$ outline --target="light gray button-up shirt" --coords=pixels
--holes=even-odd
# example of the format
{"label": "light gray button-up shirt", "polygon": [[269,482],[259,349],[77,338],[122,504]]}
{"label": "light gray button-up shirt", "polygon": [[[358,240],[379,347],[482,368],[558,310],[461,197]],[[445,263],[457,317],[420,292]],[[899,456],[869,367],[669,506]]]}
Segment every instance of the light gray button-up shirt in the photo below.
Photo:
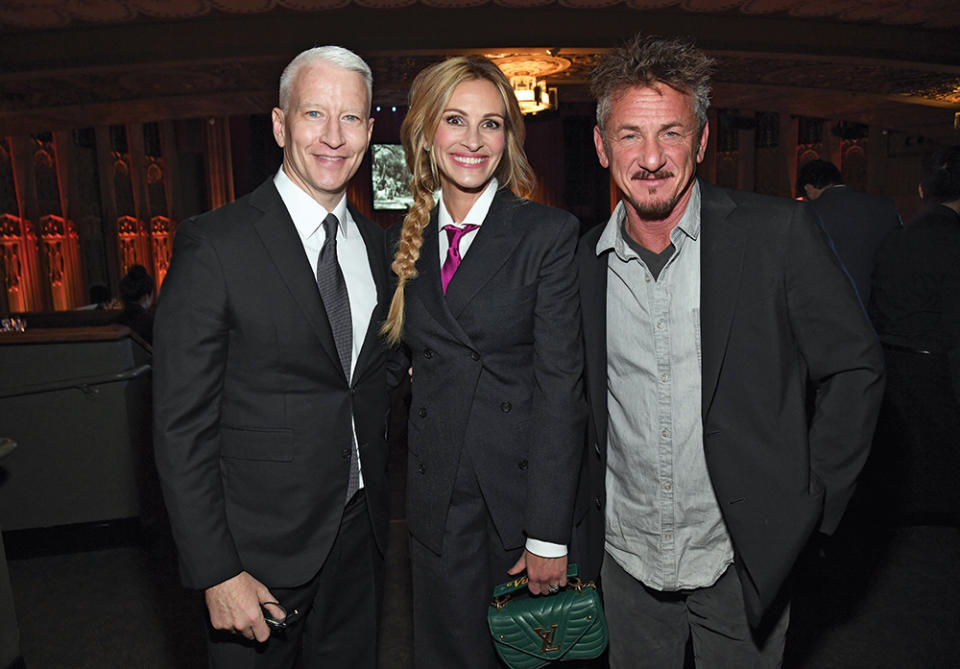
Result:
{"label": "light gray button-up shirt", "polygon": [[668,591],[712,586],[733,560],[733,550],[709,478],[704,455],[701,412],[700,269],[700,185],[696,184],[684,216],[670,233],[675,252],[656,279],[624,239],[625,206],[620,202],[596,245],[598,255],[608,250],[607,316],[608,428],[606,550],[626,571],[651,588]]}

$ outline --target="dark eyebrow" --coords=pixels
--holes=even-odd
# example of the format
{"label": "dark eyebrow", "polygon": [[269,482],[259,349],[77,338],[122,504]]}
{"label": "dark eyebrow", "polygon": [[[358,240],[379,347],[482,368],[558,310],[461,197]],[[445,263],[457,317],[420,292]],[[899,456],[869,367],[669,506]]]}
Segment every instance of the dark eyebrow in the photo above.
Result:
{"label": "dark eyebrow", "polygon": [[[494,118],[498,119],[502,121],[505,117],[505,115],[498,112],[494,112],[486,114],[481,117],[485,119],[490,118]],[[441,114],[456,113],[465,116],[469,115],[464,111],[457,108],[446,108]]]}
{"label": "dark eyebrow", "polygon": [[[662,125],[657,129],[660,131],[684,126],[683,125],[682,121],[673,121]],[[639,126],[631,124],[626,124],[616,128],[615,131],[620,132],[627,130],[632,131],[640,131],[641,129]]]}

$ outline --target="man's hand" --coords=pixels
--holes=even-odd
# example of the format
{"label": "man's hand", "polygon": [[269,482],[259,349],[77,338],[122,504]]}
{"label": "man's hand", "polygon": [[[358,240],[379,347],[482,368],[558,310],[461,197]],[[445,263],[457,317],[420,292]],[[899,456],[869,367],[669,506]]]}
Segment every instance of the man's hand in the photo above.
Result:
{"label": "man's hand", "polygon": [[213,628],[239,634],[250,640],[263,643],[270,637],[270,631],[263,617],[261,606],[266,605],[271,614],[280,619],[285,615],[282,610],[273,604],[267,603],[277,601],[266,587],[245,571],[232,578],[209,588],[205,592],[205,598]]}
{"label": "man's hand", "polygon": [[543,594],[550,594],[551,589],[555,589],[567,585],[567,556],[552,558],[541,557],[529,552],[525,549],[515,565],[508,571],[508,575],[516,575],[526,570],[529,582],[528,587],[531,593],[536,595]]}

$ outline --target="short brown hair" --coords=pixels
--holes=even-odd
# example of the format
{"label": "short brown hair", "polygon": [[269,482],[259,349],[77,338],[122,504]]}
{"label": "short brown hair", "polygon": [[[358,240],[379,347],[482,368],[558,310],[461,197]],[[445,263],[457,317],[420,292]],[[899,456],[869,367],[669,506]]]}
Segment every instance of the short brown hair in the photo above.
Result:
{"label": "short brown hair", "polygon": [[921,183],[923,191],[923,199],[938,202],[952,202],[960,199],[960,144],[949,147],[940,148],[923,160],[923,179]]}
{"label": "short brown hair", "polygon": [[623,46],[605,54],[591,74],[591,90],[597,102],[597,124],[602,132],[610,112],[613,98],[626,89],[635,86],[652,87],[658,84],[664,84],[693,97],[695,105],[694,111],[700,128],[705,126],[710,93],[710,79],[715,61],[695,46],[692,40],[683,38],[664,38],[637,34]]}

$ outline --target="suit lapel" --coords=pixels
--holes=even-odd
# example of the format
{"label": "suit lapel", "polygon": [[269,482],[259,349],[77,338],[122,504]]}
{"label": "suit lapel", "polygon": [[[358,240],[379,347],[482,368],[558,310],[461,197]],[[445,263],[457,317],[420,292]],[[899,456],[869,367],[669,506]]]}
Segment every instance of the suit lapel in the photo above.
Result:
{"label": "suit lapel", "polygon": [[448,309],[454,318],[458,317],[474,297],[507,261],[518,246],[516,236],[512,230],[514,213],[520,202],[509,190],[504,188],[497,192],[489,210],[469,249],[449,284],[445,296]]}
{"label": "suit lapel", "polygon": [[250,204],[262,212],[262,216],[254,222],[254,227],[279,274],[303,312],[306,320],[317,334],[323,349],[337,369],[342,371],[331,328],[319,292],[316,281],[295,226],[271,178],[251,194]]}
{"label": "suit lapel", "polygon": [[591,413],[601,448],[606,448],[607,430],[607,345],[606,338],[607,274],[608,254],[596,255],[596,244],[605,224],[600,224],[581,239],[579,252],[581,260],[579,265],[581,288],[580,292],[585,350],[586,385]]}
{"label": "suit lapel", "polygon": [[387,294],[388,286],[385,251],[381,236],[376,235],[376,224],[365,218],[350,205],[348,205],[351,214],[364,241],[366,247],[368,260],[376,288],[377,298],[377,303],[371,315],[366,335],[359,354],[351,380],[352,385],[361,375],[364,369],[368,366],[380,343],[380,328],[385,318],[385,312],[391,296]]}
{"label": "suit lapel", "polygon": [[712,402],[725,352],[740,286],[745,242],[742,229],[728,220],[734,212],[737,205],[726,193],[701,181],[701,297],[702,397],[702,414],[705,419]]}
{"label": "suit lapel", "polygon": [[416,265],[418,273],[417,278],[407,284],[408,294],[419,299],[430,314],[439,324],[459,340],[470,346],[472,341],[448,308],[447,299],[442,290],[440,268],[438,231],[438,210],[436,206],[432,211],[430,222],[423,232],[423,242]]}

